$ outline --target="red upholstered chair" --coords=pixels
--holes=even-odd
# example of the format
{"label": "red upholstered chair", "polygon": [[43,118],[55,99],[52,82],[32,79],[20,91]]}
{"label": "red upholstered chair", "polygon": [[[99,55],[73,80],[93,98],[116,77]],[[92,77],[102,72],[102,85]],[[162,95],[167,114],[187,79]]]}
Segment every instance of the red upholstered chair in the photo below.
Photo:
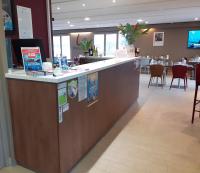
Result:
{"label": "red upholstered chair", "polygon": [[181,65],[174,65],[172,68],[172,73],[173,75],[170,87],[171,90],[172,84],[174,79],[180,79],[178,80],[183,79],[184,81],[184,88],[186,91],[187,81],[187,66]]}
{"label": "red upholstered chair", "polygon": [[[193,124],[194,120],[194,116],[195,112],[199,112],[200,113],[200,110],[196,110],[196,105],[200,103],[200,100],[197,100],[198,88],[198,87],[200,84],[200,64],[197,64],[195,69],[196,73],[195,74],[196,82],[195,93],[193,107],[192,122]],[[200,114],[198,115],[200,116]]]}

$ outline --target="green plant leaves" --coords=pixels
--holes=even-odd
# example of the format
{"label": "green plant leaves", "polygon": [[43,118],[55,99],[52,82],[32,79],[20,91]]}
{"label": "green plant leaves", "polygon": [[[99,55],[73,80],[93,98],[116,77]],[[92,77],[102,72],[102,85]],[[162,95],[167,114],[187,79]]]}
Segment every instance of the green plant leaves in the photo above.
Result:
{"label": "green plant leaves", "polygon": [[79,48],[80,46],[80,49],[84,52],[82,53],[88,52],[88,49],[92,47],[93,40],[82,40],[80,43]]}
{"label": "green plant leaves", "polygon": [[145,24],[141,24],[137,23],[136,25],[132,26],[132,25],[128,23],[125,25],[120,24],[120,26],[118,28],[120,32],[126,39],[129,45],[134,44],[137,38],[144,34],[147,34],[149,30],[149,28],[147,28]]}

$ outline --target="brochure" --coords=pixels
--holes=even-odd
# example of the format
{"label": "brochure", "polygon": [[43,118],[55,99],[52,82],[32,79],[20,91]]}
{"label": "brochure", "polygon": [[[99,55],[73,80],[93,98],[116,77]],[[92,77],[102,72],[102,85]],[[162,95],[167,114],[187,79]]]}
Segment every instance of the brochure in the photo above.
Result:
{"label": "brochure", "polygon": [[73,79],[75,80],[68,81],[68,95],[71,99],[76,98],[78,90],[78,83],[77,79]]}
{"label": "brochure", "polygon": [[87,82],[87,90],[88,94],[87,92],[88,102],[90,103],[96,100],[98,96],[98,86],[99,88],[98,84],[99,86],[98,81],[98,72],[91,74],[88,75]]}
{"label": "brochure", "polygon": [[42,61],[40,49],[39,47],[21,47],[22,58],[23,60],[24,68],[26,72],[31,71],[41,71],[42,69]]}

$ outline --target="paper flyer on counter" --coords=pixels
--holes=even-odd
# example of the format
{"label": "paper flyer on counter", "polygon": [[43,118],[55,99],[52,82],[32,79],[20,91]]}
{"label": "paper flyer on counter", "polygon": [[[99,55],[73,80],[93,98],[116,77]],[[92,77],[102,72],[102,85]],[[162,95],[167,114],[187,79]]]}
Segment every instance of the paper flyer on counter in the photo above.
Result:
{"label": "paper flyer on counter", "polygon": [[73,99],[76,98],[78,91],[78,83],[77,79],[72,79],[74,80],[68,81],[68,96]]}
{"label": "paper flyer on counter", "polygon": [[63,105],[67,104],[67,93],[66,88],[61,88],[63,89],[59,89],[58,92],[58,102],[59,106],[63,106]]}
{"label": "paper flyer on counter", "polygon": [[78,78],[78,101],[80,102],[86,99],[87,99],[87,75],[85,75]]}
{"label": "paper flyer on counter", "polygon": [[96,72],[97,73],[90,74],[88,75],[87,80],[87,94],[88,102],[92,102],[96,100],[98,96],[98,73]]}
{"label": "paper flyer on counter", "polygon": [[58,85],[58,107],[59,111],[58,109],[59,115],[59,123],[62,123],[63,119],[63,113],[69,110],[69,105],[67,97],[67,87],[66,83],[62,83]]}
{"label": "paper flyer on counter", "polygon": [[62,106],[59,106],[58,110],[59,108],[58,112],[59,112],[58,116],[60,116],[58,118],[58,122],[61,123],[63,122],[63,113]]}
{"label": "paper flyer on counter", "polygon": [[42,70],[42,61],[40,49],[39,47],[21,47],[21,50],[23,62],[25,71],[38,71]]}

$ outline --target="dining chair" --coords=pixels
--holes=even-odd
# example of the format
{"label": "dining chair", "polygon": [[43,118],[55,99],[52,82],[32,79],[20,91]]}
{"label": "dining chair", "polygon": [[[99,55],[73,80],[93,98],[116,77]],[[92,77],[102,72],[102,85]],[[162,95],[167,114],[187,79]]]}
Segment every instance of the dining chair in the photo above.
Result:
{"label": "dining chair", "polygon": [[200,110],[196,110],[196,106],[200,103],[200,100],[197,99],[198,92],[198,88],[200,84],[200,64],[197,64],[195,70],[195,84],[196,82],[195,89],[195,93],[194,97],[193,110],[192,117],[192,121],[191,121],[193,125],[194,119],[195,112],[199,112],[199,117],[200,115]]}
{"label": "dining chair", "polygon": [[170,87],[171,90],[174,79],[179,79],[178,87],[180,84],[180,79],[183,79],[184,81],[184,88],[186,91],[187,83],[187,66],[183,65],[173,65],[172,68],[172,79]]}
{"label": "dining chair", "polygon": [[148,89],[151,84],[152,84],[152,80],[153,78],[157,78],[157,85],[158,83],[158,78],[162,79],[161,80],[161,84],[163,88],[163,78],[164,70],[164,66],[160,64],[153,64],[151,65],[150,66],[150,78],[148,86]]}

